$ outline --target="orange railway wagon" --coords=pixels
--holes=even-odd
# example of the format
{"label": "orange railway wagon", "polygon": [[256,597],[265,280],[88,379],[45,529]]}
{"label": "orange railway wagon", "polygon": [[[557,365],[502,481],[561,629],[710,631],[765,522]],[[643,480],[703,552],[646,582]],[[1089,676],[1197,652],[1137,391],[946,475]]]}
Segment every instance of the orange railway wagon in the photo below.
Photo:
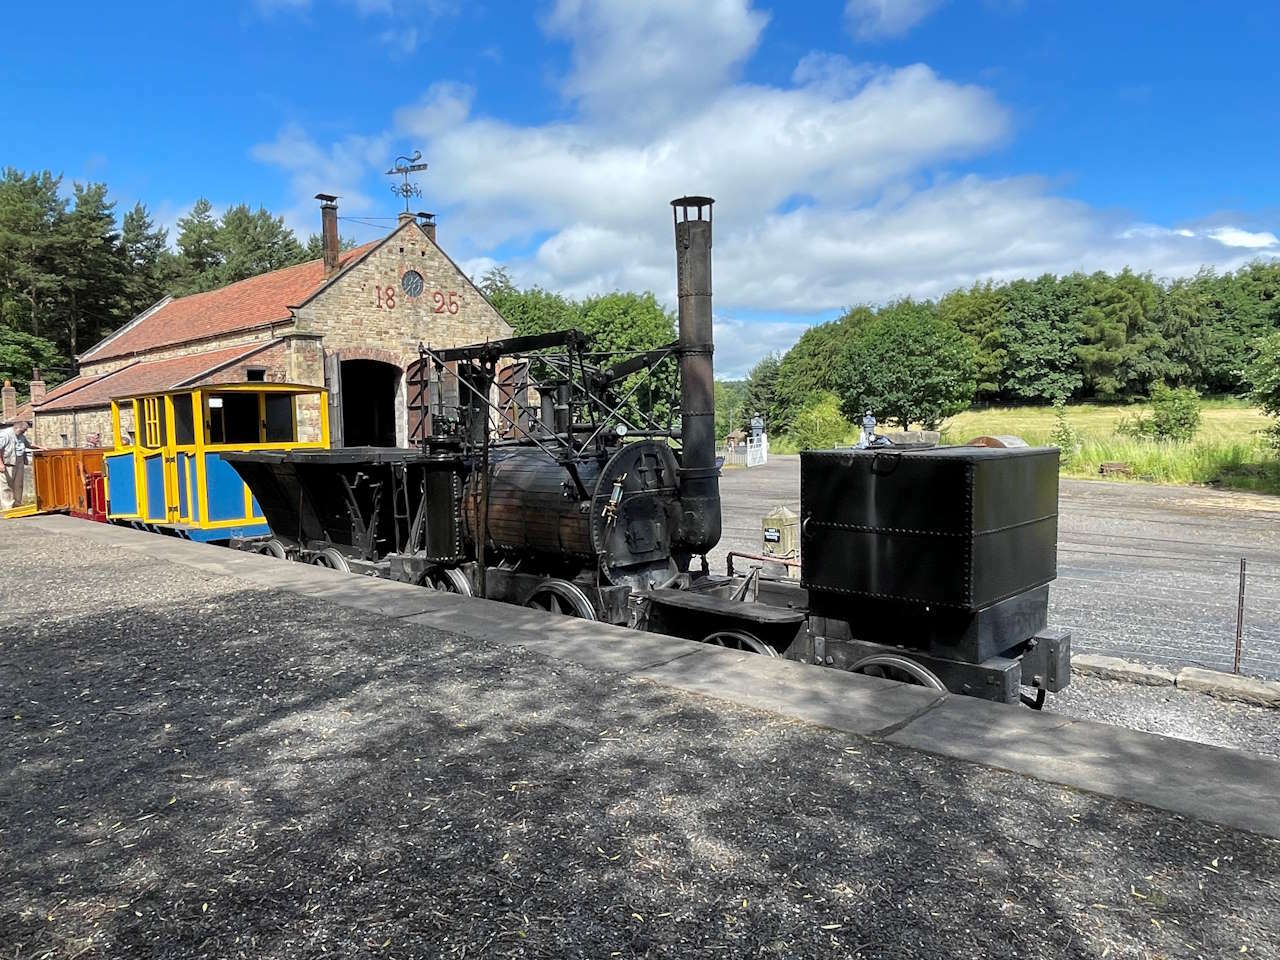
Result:
{"label": "orange railway wagon", "polygon": [[107,451],[100,448],[57,448],[35,451],[33,461],[33,468],[36,492],[36,509],[40,512],[68,512],[74,516],[104,522],[106,518],[106,495],[104,478],[104,455]]}

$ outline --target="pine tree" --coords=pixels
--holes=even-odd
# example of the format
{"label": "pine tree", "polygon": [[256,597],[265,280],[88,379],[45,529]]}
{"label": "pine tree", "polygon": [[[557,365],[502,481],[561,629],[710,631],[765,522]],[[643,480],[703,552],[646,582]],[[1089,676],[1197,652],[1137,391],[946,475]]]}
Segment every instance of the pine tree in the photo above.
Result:
{"label": "pine tree", "polygon": [[[753,366],[748,375],[745,400],[741,411],[738,428],[749,431],[751,419],[758,414],[762,417],[768,417],[774,405],[776,388],[781,362],[780,356],[774,352],[763,357]],[[774,426],[766,421],[766,431],[772,431]]]}
{"label": "pine tree", "polygon": [[168,248],[168,230],[162,227],[157,227],[145,205],[139,201],[122,219],[121,246],[127,272],[125,280],[125,312],[130,318],[147,309],[163,297],[176,269],[175,258]]}
{"label": "pine tree", "polygon": [[113,201],[107,200],[107,185],[100,183],[78,184],[74,184],[74,202],[71,210],[62,220],[59,228],[61,273],[59,295],[64,333],[57,340],[73,358],[87,339],[92,344],[119,325],[126,310],[126,279],[127,265],[116,228]]}
{"label": "pine tree", "polygon": [[179,276],[176,285],[183,294],[211,289],[219,284],[217,269],[222,261],[218,238],[219,224],[217,218],[213,216],[211,202],[202,197],[195,202],[188,216],[178,219]]}
{"label": "pine tree", "polygon": [[28,175],[7,167],[0,182],[0,287],[5,293],[4,317],[10,322],[21,322],[31,334],[39,337],[47,323],[59,287],[57,223],[65,213],[66,203],[58,194],[62,178],[47,171]]}
{"label": "pine tree", "polygon": [[286,227],[282,218],[273,216],[263,208],[251,212],[247,205],[242,204],[229,208],[223,215],[215,239],[216,248],[220,256],[220,265],[213,271],[221,285],[307,261],[307,250],[298,241],[293,231]]}

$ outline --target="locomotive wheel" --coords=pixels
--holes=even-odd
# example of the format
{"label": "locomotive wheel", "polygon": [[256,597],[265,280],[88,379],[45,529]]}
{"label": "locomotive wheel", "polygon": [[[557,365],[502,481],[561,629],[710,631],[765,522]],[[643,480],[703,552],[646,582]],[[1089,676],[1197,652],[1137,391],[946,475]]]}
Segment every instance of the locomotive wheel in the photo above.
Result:
{"label": "locomotive wheel", "polygon": [[727,648],[750,652],[769,657],[779,657],[778,651],[746,631],[730,630],[723,630],[714,632],[703,638],[702,642]]}
{"label": "locomotive wheel", "polygon": [[946,687],[934,673],[918,663],[906,657],[889,654],[879,654],[864,658],[848,668],[852,672],[913,684],[940,691],[945,691]]}
{"label": "locomotive wheel", "polygon": [[473,592],[470,581],[461,570],[454,568],[447,568],[433,571],[426,574],[423,584],[434,590],[468,596],[472,596]]}
{"label": "locomotive wheel", "polygon": [[345,556],[335,549],[331,547],[324,550],[317,555],[312,562],[314,565],[326,567],[346,572],[350,572],[350,567]]}
{"label": "locomotive wheel", "polygon": [[284,545],[278,538],[271,538],[260,545],[257,551],[258,553],[280,559],[287,559],[287,553]]}
{"label": "locomotive wheel", "polygon": [[564,580],[549,580],[535,591],[526,602],[526,606],[532,608],[593,621],[597,619],[594,608],[585,593],[571,582]]}

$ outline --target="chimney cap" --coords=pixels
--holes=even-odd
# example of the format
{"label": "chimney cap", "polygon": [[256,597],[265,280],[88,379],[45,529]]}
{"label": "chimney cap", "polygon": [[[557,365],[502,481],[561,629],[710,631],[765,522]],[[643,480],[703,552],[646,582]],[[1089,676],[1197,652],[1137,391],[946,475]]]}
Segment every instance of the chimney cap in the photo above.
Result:
{"label": "chimney cap", "polygon": [[424,224],[431,224],[435,223],[435,214],[430,212],[422,211],[418,211],[416,217]]}
{"label": "chimney cap", "polygon": [[[711,221],[711,208],[715,201],[711,197],[691,195],[678,198],[671,201],[673,209],[673,217],[677,223],[681,221],[681,215],[683,211],[683,220],[687,221],[691,219],[702,220],[704,208],[706,212],[706,220]],[[690,217],[690,210],[696,210],[696,216]]]}
{"label": "chimney cap", "polygon": [[334,204],[339,197],[335,195],[331,195],[323,193],[319,193],[315,195],[315,199],[321,200],[323,204]]}

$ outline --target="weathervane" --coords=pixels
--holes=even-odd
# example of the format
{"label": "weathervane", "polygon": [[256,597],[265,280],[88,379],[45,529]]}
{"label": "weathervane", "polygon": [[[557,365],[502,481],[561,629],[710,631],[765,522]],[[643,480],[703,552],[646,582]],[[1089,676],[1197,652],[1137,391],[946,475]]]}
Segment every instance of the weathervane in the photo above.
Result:
{"label": "weathervane", "polygon": [[403,179],[401,184],[392,184],[391,191],[404,199],[406,213],[410,212],[410,197],[421,197],[421,190],[417,185],[409,182],[409,173],[423,171],[428,168],[428,163],[419,163],[422,155],[420,150],[415,150],[411,156],[397,156],[395,165],[385,173],[390,176],[401,175]]}

